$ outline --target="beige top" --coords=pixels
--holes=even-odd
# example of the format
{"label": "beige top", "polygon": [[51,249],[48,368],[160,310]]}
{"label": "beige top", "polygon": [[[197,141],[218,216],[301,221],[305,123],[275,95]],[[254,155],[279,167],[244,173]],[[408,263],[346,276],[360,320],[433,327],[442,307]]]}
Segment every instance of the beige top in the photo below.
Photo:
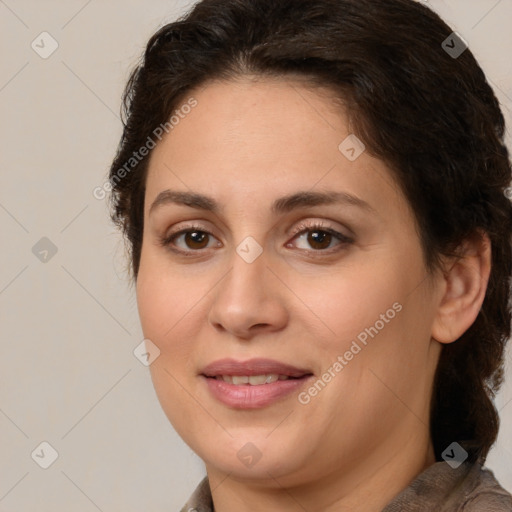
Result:
{"label": "beige top", "polygon": [[[417,477],[384,508],[381,512],[512,512],[512,495],[502,488],[490,470],[484,468],[479,464],[463,463],[455,470],[445,462],[437,462],[428,468]],[[200,483],[180,512],[214,512],[212,498],[207,476]]]}

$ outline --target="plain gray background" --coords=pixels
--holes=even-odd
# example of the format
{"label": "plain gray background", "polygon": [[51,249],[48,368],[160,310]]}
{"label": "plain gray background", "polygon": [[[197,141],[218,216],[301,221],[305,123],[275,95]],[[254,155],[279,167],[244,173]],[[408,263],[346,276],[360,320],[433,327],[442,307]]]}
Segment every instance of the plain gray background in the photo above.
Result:
{"label": "plain gray background", "polygon": [[[121,133],[119,110],[121,94],[129,72],[153,31],[188,9],[192,3],[183,1],[101,0],[0,0],[0,36],[1,40],[0,103],[1,128],[0,217],[2,248],[0,255],[0,512],[57,511],[178,511],[204,474],[203,464],[177,436],[161,410],[152,387],[148,369],[136,359],[132,351],[143,339],[133,290],[128,283],[123,242],[109,220],[105,201],[94,199],[92,189],[103,184]],[[464,37],[485,71],[500,100],[509,124],[512,120],[512,72],[510,62],[512,51],[512,2],[508,0],[432,0],[427,3]],[[496,401],[502,420],[500,436],[487,461],[504,487],[512,491],[512,363],[509,349],[507,361],[508,379]],[[46,470],[39,466],[51,460],[51,449],[41,443],[47,441],[59,456]],[[54,44],[59,47],[47,57]]]}

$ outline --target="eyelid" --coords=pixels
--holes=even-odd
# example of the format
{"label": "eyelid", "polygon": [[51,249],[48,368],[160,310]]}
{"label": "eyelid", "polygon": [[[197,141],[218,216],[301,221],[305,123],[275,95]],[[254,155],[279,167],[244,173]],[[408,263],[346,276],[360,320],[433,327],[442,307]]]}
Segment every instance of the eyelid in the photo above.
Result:
{"label": "eyelid", "polygon": [[333,227],[325,222],[329,222],[322,219],[323,220],[319,220],[301,221],[292,231],[290,236],[294,237],[299,234],[305,231],[311,230],[311,231],[316,229],[328,232],[334,236],[339,237],[346,241],[354,242],[354,238],[352,234],[346,234]]}
{"label": "eyelid", "polygon": [[197,253],[204,251],[202,250],[188,250],[178,249],[174,247],[171,242],[180,236],[188,232],[197,231],[207,234],[208,236],[215,237],[209,230],[201,226],[196,223],[192,223],[176,230],[174,230],[169,233],[167,232],[157,237],[159,245],[172,251],[179,254],[188,254],[196,252]]}
{"label": "eyelid", "polygon": [[[287,245],[299,235],[308,231],[312,231],[316,230],[328,233],[340,242],[333,248],[324,250],[306,249],[300,249],[300,252],[313,253],[319,256],[330,254],[336,251],[336,247],[341,245],[354,243],[354,238],[350,235],[346,235],[327,224],[325,220],[311,220],[307,221],[301,221],[292,231],[289,235],[292,239],[285,245]],[[174,247],[172,243],[178,237],[189,232],[198,231],[204,233],[209,236],[216,238],[208,229],[194,222],[171,232],[158,236],[158,244],[176,253],[183,255],[190,255],[194,253],[201,254],[208,248],[193,250],[194,249],[185,250]]]}

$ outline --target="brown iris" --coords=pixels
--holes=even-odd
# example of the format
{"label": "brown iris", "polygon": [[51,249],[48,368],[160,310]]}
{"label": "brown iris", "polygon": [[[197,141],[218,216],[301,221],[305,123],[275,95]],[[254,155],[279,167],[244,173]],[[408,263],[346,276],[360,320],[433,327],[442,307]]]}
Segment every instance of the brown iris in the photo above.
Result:
{"label": "brown iris", "polygon": [[[308,232],[307,240],[310,245],[314,248],[319,249],[323,249],[327,248],[330,244],[332,239],[332,235],[327,232],[318,230]],[[316,244],[320,244],[320,247],[314,245]]]}
{"label": "brown iris", "polygon": [[[192,249],[202,249],[207,245],[208,241],[208,234],[204,232],[200,231],[190,231],[185,234],[185,244]],[[193,244],[197,245],[189,245],[189,240]]]}

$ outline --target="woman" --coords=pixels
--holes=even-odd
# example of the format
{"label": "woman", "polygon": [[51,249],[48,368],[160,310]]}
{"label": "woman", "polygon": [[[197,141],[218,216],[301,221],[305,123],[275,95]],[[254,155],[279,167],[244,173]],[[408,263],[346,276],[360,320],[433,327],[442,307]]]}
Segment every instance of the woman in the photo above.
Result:
{"label": "woman", "polygon": [[294,511],[512,510],[512,497],[482,465],[497,435],[499,417],[491,399],[501,384],[504,347],[510,333],[510,300],[512,209],[508,196],[512,169],[503,139],[504,121],[498,102],[467,45],[432,10],[411,0],[203,0],[179,21],[164,26],[149,40],[142,64],[133,71],[125,92],[125,129],[110,172],[112,216],[127,236],[138,305],[154,385],[165,414],[182,438],[205,462],[207,474],[182,510],[227,512],[267,510]]}

